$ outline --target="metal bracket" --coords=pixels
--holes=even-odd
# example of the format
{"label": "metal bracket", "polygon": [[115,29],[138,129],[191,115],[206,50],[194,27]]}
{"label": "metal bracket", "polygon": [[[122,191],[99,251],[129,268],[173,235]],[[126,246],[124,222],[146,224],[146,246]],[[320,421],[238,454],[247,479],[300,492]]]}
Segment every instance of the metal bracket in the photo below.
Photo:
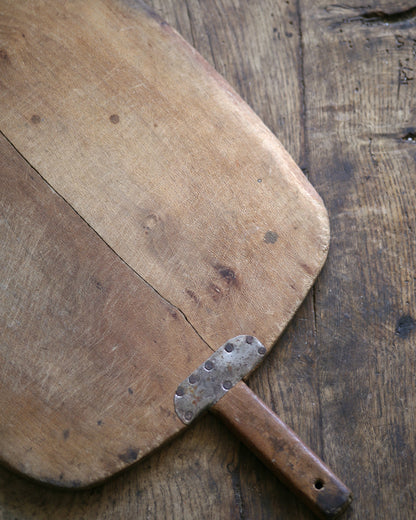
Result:
{"label": "metal bracket", "polygon": [[230,389],[244,377],[250,373],[263,359],[267,351],[260,341],[252,336],[242,335],[231,339],[223,345],[186,379],[177,388],[174,399],[175,410],[180,419],[186,424],[190,423],[206,409],[214,404]]}

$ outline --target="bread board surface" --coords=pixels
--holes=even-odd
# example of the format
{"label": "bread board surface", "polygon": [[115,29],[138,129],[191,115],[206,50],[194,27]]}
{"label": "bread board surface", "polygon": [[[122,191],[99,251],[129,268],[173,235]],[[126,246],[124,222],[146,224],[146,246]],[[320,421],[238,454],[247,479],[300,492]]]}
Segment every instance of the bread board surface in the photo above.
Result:
{"label": "bread board surface", "polygon": [[4,30],[0,33],[1,66],[0,130],[12,145],[2,140],[2,211],[5,221],[2,231],[2,276],[11,282],[2,289],[1,300],[3,381],[0,399],[5,412],[0,443],[1,459],[26,474],[63,485],[85,485],[101,480],[144,456],[184,428],[173,411],[173,394],[177,385],[228,338],[241,334],[255,334],[269,350],[305,296],[325,260],[329,237],[327,217],[322,201],[278,141],[228,84],[175,32],[141,4],[121,1],[40,2],[35,12],[26,2],[3,2]]}

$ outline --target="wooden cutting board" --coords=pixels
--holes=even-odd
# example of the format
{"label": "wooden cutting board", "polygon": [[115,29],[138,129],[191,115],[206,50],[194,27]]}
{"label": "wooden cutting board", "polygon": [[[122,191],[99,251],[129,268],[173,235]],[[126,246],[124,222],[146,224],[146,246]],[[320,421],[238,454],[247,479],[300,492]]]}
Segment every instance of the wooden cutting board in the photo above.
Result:
{"label": "wooden cutting board", "polygon": [[[312,285],[327,255],[329,237],[328,220],[322,201],[278,141],[228,84],[172,29],[139,2],[119,0],[53,2],[40,0],[36,5],[9,0],[1,5],[0,54],[0,205],[1,216],[0,307],[1,410],[0,457],[7,464],[31,477],[61,486],[78,487],[98,482],[149,454],[185,427],[174,411],[173,399],[177,386],[229,338],[242,334],[255,335],[269,351]],[[256,399],[242,382],[231,390],[216,408],[230,422],[238,423],[233,408],[246,408]],[[317,502],[322,490],[311,487],[311,500]]]}

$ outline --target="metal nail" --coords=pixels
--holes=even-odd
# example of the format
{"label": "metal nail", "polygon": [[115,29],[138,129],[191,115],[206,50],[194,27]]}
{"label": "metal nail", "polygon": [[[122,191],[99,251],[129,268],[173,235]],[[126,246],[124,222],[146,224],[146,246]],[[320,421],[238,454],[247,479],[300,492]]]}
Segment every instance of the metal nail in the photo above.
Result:
{"label": "metal nail", "polygon": [[193,417],[194,414],[193,413],[191,410],[188,410],[185,414],[185,418],[187,421],[191,421]]}
{"label": "metal nail", "polygon": [[189,378],[189,380],[190,384],[194,384],[198,382],[200,378],[198,374],[191,374]]}

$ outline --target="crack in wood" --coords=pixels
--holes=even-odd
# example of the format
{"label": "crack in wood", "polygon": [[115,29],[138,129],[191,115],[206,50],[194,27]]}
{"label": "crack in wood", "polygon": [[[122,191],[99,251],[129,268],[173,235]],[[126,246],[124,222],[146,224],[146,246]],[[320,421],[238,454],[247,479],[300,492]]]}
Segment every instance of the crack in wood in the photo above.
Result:
{"label": "crack in wood", "polygon": [[189,7],[188,0],[185,0],[185,5],[187,16],[188,17],[190,30],[193,48],[194,46],[196,49],[196,41],[194,31],[194,24],[192,18],[191,12]]}
{"label": "crack in wood", "polygon": [[403,135],[400,139],[407,142],[416,142],[416,131],[414,130],[410,130],[412,131],[408,131],[404,136]]}
{"label": "crack in wood", "polygon": [[[238,509],[239,516],[239,520],[243,520],[246,518],[244,502],[242,490],[241,486],[240,467],[240,461],[234,468],[231,463],[227,465],[227,469],[230,474],[235,503]],[[241,443],[238,449],[238,461],[241,457]]]}
{"label": "crack in wood", "polygon": [[[343,24],[357,22],[370,26],[371,25],[395,25],[411,21],[411,22],[416,21],[416,6],[410,8],[389,13],[379,9],[369,11],[365,11],[355,16],[345,18],[340,21],[335,23],[332,27],[338,27]],[[342,6],[329,6],[332,7],[341,7],[344,9],[349,9],[353,10],[355,8],[349,8]],[[330,7],[325,10],[329,11]]]}
{"label": "crack in wood", "polygon": [[176,306],[161,294],[145,279],[116,252],[97,232],[76,210],[61,194],[55,191],[53,187],[27,159],[22,154],[4,133],[0,129],[0,134],[12,147],[16,152],[48,186],[53,192],[57,196],[63,200],[90,229],[95,235],[99,237],[118,259],[127,267],[142,281],[149,287],[168,305],[174,310],[178,312],[202,341],[214,352],[216,349],[211,347],[195,328],[183,311]]}
{"label": "crack in wood", "polygon": [[303,173],[308,177],[307,173],[309,172],[309,151],[307,130],[306,117],[307,119],[306,102],[306,90],[305,85],[304,62],[304,46],[302,30],[301,8],[300,8],[299,0],[296,3],[296,11],[298,19],[299,54],[298,57],[299,61],[298,68],[298,73],[301,90],[301,111],[300,115],[301,123],[301,142],[299,162],[300,162]]}

